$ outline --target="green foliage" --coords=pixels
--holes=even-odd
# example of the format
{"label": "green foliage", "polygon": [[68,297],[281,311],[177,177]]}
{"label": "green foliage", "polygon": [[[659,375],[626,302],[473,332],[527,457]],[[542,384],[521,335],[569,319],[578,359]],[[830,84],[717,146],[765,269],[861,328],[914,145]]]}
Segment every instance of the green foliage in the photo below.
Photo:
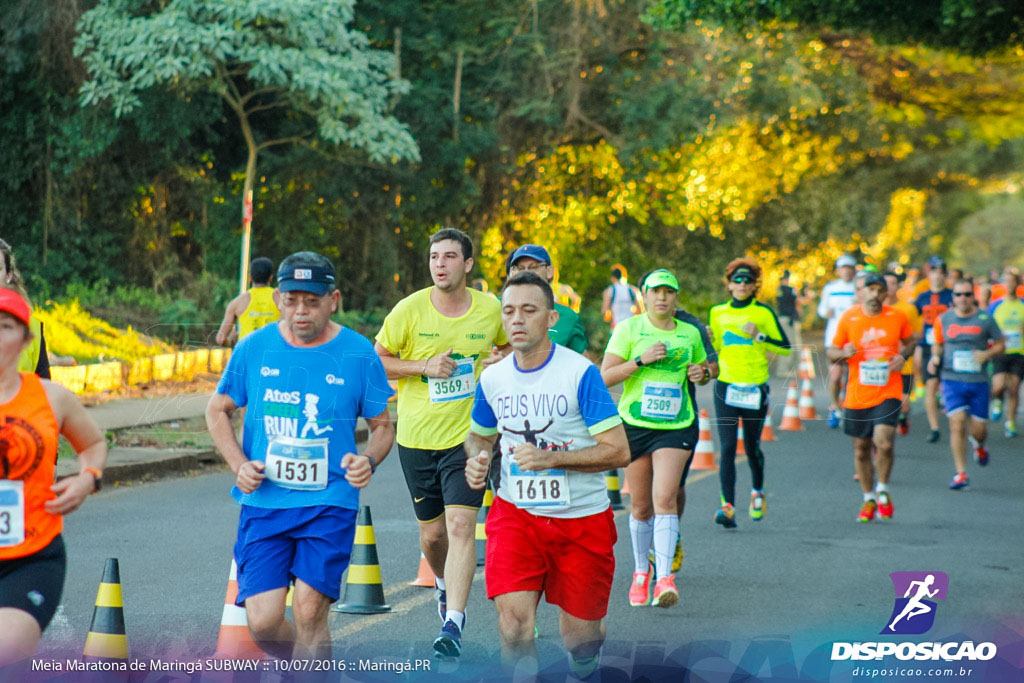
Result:
{"label": "green foliage", "polygon": [[373,341],[383,324],[384,319],[389,312],[389,308],[373,308],[366,310],[346,310],[334,315],[333,319],[340,324],[351,329],[370,340]]}

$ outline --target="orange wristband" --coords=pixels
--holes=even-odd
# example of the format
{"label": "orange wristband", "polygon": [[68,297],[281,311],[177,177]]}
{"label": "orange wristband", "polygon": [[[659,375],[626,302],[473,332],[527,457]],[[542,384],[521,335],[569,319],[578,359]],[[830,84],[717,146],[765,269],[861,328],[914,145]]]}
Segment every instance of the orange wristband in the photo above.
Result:
{"label": "orange wristband", "polygon": [[79,474],[88,472],[93,475],[96,480],[102,479],[102,472],[96,468],[90,467],[84,467]]}

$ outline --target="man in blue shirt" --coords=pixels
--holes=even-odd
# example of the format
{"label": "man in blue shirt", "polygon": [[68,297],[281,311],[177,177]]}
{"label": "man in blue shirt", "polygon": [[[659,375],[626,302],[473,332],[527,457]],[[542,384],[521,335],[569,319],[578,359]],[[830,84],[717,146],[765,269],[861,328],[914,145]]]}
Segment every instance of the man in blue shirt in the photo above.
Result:
{"label": "man in blue shirt", "polygon": [[[353,544],[360,489],[369,484],[371,475],[393,446],[394,430],[386,405],[392,394],[381,363],[368,340],[330,320],[340,301],[332,262],[319,254],[301,251],[286,258],[278,268],[278,299],[282,319],[245,337],[236,348],[205,413],[213,441],[238,478],[231,494],[242,505],[234,554],[238,569],[238,606],[245,606],[249,628],[257,644],[275,656],[288,659],[330,658],[332,650],[327,620],[330,604],[337,600],[343,571],[347,568]],[[372,438],[362,454],[356,452],[355,429],[358,417],[366,418]],[[239,407],[247,407],[241,445],[229,419]],[[294,625],[284,618],[286,594],[292,580]]]}

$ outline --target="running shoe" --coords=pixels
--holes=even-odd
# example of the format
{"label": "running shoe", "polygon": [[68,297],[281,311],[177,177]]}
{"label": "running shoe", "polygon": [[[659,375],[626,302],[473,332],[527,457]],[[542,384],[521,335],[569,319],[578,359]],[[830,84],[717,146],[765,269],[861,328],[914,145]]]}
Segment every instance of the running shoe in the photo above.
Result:
{"label": "running shoe", "polygon": [[642,606],[647,604],[649,599],[650,579],[651,568],[650,565],[648,573],[634,572],[632,582],[629,591],[629,601],[632,606]]}
{"label": "running shoe", "polygon": [[447,620],[444,624],[438,636],[433,643],[433,647],[437,656],[452,657],[459,657],[461,650],[461,629],[451,620]]}
{"label": "running shoe", "polygon": [[675,577],[672,573],[658,579],[655,585],[652,605],[657,607],[668,608],[678,603],[678,592],[675,585]]}
{"label": "running shoe", "polygon": [[993,399],[991,402],[991,417],[992,421],[999,421],[1002,416],[1002,399]]}
{"label": "running shoe", "polygon": [[906,436],[909,432],[909,422],[908,415],[904,413],[901,413],[898,420],[898,433],[902,436]]}
{"label": "running shoe", "polygon": [[756,521],[760,521],[763,517],[766,507],[764,493],[752,493],[749,511],[750,518]]}
{"label": "running shoe", "polygon": [[838,409],[830,409],[827,421],[828,428],[835,429],[839,428],[841,414]]}
{"label": "running shoe", "polygon": [[954,477],[949,486],[950,489],[958,490],[966,487],[969,483],[969,479],[965,473],[957,473]]}
{"label": "running shoe", "polygon": [[434,595],[437,602],[438,612],[440,618],[443,624],[446,619],[447,608],[446,595],[446,590],[438,588],[435,584],[435,590]]}
{"label": "running shoe", "polygon": [[888,519],[893,518],[893,513],[894,511],[891,497],[888,492],[879,492],[877,495],[877,510],[879,518]]}
{"label": "running shoe", "polygon": [[729,503],[724,503],[720,509],[716,511],[715,522],[727,528],[734,528],[737,526],[734,518],[735,514],[734,506]]}
{"label": "running shoe", "polygon": [[938,430],[932,429],[927,439],[927,443],[935,443],[939,441],[940,437],[940,433]]}
{"label": "running shoe", "polygon": [[1004,424],[1004,434],[1005,438],[1012,438],[1016,437],[1016,431],[1015,422],[1011,421],[1006,421]]}
{"label": "running shoe", "polygon": [[989,455],[987,450],[983,444],[978,444],[974,446],[974,457],[976,462],[983,467],[989,463]]}
{"label": "running shoe", "polygon": [[578,659],[570,655],[570,659],[572,672],[575,677],[580,680],[584,680],[596,671],[600,662],[600,651],[593,656],[588,658]]}
{"label": "running shoe", "polygon": [[926,388],[922,383],[918,383],[915,387],[914,391],[911,398],[912,402],[919,400],[924,398],[926,392]]}
{"label": "running shoe", "polygon": [[873,500],[864,501],[858,517],[858,522],[869,522],[874,519],[877,509],[877,503]]}

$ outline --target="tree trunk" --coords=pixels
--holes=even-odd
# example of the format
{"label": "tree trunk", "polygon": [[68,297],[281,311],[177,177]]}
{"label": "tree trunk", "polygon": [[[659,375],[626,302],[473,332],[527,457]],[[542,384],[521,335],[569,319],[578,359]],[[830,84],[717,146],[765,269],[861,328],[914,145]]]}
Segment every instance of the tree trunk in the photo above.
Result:
{"label": "tree trunk", "polygon": [[250,247],[251,243],[252,195],[255,179],[258,150],[248,121],[245,116],[240,116],[243,135],[246,141],[248,152],[245,177],[242,195],[242,238],[241,243],[239,288],[240,293],[246,291],[249,275]]}
{"label": "tree trunk", "polygon": [[453,139],[457,144],[459,141],[459,135],[461,88],[462,71],[464,54],[464,49],[460,47],[457,53],[457,57],[455,77],[453,101]]}

